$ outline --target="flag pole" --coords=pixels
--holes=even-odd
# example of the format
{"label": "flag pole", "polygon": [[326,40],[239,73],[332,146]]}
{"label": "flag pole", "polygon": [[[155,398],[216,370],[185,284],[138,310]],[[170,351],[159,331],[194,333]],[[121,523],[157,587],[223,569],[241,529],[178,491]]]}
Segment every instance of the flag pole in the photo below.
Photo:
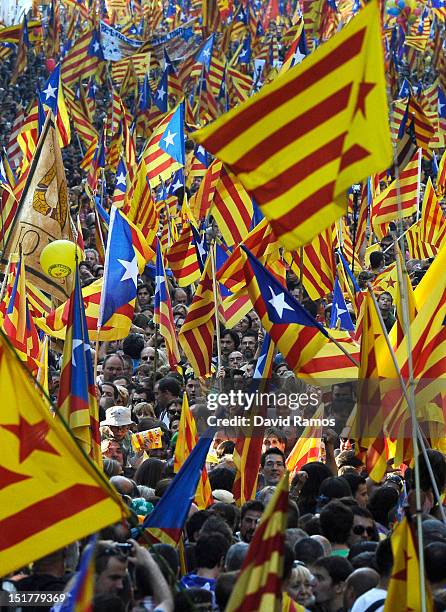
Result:
{"label": "flag pole", "polygon": [[341,351],[352,363],[355,366],[359,368],[360,365],[345,348],[340,342],[333,337],[327,332],[327,336]]}
{"label": "flag pole", "polygon": [[[371,284],[367,282],[367,287],[373,302],[386,342],[394,366],[396,371],[403,394],[408,406],[410,406],[411,402],[397,359],[386,328],[375,296]],[[427,454],[426,443],[421,429],[417,422],[417,433],[418,439],[431,481],[435,498],[439,506],[441,516],[444,523],[446,523],[446,514],[442,502],[441,497],[429,458]]]}
{"label": "flag pole", "polygon": [[[407,345],[409,380],[409,406],[411,418],[412,432],[412,439],[414,458],[414,470],[416,513],[418,552],[420,568],[419,583],[421,602],[421,612],[427,612],[426,599],[425,570],[423,542],[422,521],[422,513],[419,460],[418,454],[418,440],[417,436],[418,424],[415,407],[415,386],[412,356],[412,345],[410,331],[410,323],[408,299],[406,287],[402,277],[403,265],[405,271],[405,259],[396,257],[398,280],[400,284],[403,326],[405,333]],[[397,198],[399,232],[401,235],[403,228],[402,221],[403,217],[402,213],[401,194],[400,176],[397,155],[397,150],[395,141],[393,141],[393,153],[394,161]],[[396,238],[393,234],[393,244],[396,245]],[[418,210],[418,202],[419,190],[417,193],[417,212]]]}
{"label": "flag pole", "polygon": [[153,389],[155,388],[156,380],[156,376],[158,364],[158,323],[155,323],[154,340],[154,358],[153,385]]}
{"label": "flag pole", "polygon": [[215,250],[216,245],[215,240],[213,240],[210,251],[209,255],[211,259],[213,289],[215,309],[216,338],[217,342],[217,368],[219,369],[222,364],[221,354],[220,337],[220,330],[219,315],[218,311],[219,309],[220,301],[218,297],[218,291],[216,277]]}

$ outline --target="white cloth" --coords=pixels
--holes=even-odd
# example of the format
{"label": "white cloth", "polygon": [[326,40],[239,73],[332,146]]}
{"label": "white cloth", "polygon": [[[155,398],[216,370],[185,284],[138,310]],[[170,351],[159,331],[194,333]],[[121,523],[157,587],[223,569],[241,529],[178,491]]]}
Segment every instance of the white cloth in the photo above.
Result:
{"label": "white cloth", "polygon": [[[387,591],[383,589],[377,588],[373,588],[366,592],[357,599],[351,609],[351,612],[364,612],[374,603],[380,600],[385,599],[387,595]],[[376,612],[384,612],[384,604],[378,608],[377,608]]]}

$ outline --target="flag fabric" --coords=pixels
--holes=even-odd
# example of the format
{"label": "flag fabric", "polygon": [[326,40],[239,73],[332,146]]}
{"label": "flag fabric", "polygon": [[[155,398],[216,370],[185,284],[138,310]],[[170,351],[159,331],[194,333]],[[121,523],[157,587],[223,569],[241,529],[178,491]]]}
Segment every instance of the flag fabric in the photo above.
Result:
{"label": "flag fabric", "polygon": [[149,537],[156,542],[161,542],[176,546],[180,539],[182,530],[186,521],[191,505],[193,501],[210,446],[213,438],[212,436],[203,436],[198,441],[167,489],[162,498],[151,514],[147,516],[142,525]]}
{"label": "flag fabric", "polygon": [[168,357],[169,364],[173,369],[180,361],[180,356],[177,341],[171,302],[165,273],[160,241],[158,241],[156,259],[155,293],[154,312],[154,323],[158,325],[161,334],[164,339]]}
{"label": "flag fabric", "polygon": [[3,329],[20,358],[26,365],[31,372],[35,374],[38,368],[38,361],[40,350],[38,334],[28,306],[25,273],[25,264],[23,256],[19,260],[15,273],[15,279],[4,316]]}
{"label": "flag fabric", "polygon": [[92,535],[82,553],[78,570],[74,578],[71,589],[69,590],[63,603],[59,608],[59,612],[90,612],[91,606],[94,597],[95,579],[95,548],[97,537]]}
{"label": "flag fabric", "polygon": [[81,34],[66,54],[62,61],[61,74],[63,83],[68,87],[73,87],[74,84],[81,79],[86,81],[91,77],[95,76],[103,59],[98,32],[95,30],[87,29],[85,33]]}
{"label": "flag fabric", "polygon": [[15,217],[14,224],[9,233],[3,249],[1,264],[5,265],[10,254],[18,253],[20,245],[24,253],[30,253],[27,257],[27,277],[36,287],[52,294],[55,297],[63,300],[67,298],[69,293],[69,278],[55,278],[43,274],[40,264],[40,255],[45,245],[54,240],[73,238],[68,217],[68,198],[66,178],[54,124],[54,120],[49,112],[26,180]]}
{"label": "flag fabric", "polygon": [[[184,393],[177,439],[175,444],[174,467],[174,472],[177,473],[198,442],[198,435],[195,420],[190,410],[187,394]],[[212,493],[206,467],[204,465],[195,496],[195,502],[200,510],[205,509],[213,503]]]}
{"label": "flag fabric", "polygon": [[0,564],[2,572],[6,575],[89,534],[121,520],[126,512],[116,493],[95,467],[81,451],[58,415],[54,418],[51,413],[49,401],[37,389],[34,381],[20,363],[4,334],[0,331],[0,377],[4,404],[0,419],[0,440],[4,455],[0,472],[0,529],[2,536],[0,551]]}
{"label": "flag fabric", "polygon": [[243,251],[247,254],[243,267],[247,290],[253,306],[262,321],[262,325],[269,334],[287,362],[290,369],[297,373],[301,364],[309,360],[328,340],[328,334],[324,327],[313,318],[293,297],[287,290],[244,246]]}
{"label": "flag fabric", "polygon": [[61,369],[59,392],[57,404],[58,409],[64,420],[69,426],[78,443],[89,456],[101,467],[102,459],[100,447],[99,416],[93,366],[93,358],[88,336],[88,332],[83,302],[78,268],[76,267],[73,291],[71,295]]}
{"label": "flag fabric", "polygon": [[252,539],[238,578],[226,607],[226,612],[238,612],[254,610],[269,610],[277,612],[281,611],[283,558],[283,552],[288,513],[288,494],[289,480],[287,471],[277,487],[263,514]]}
{"label": "flag fabric", "polygon": [[[125,216],[116,208],[112,207],[110,218],[109,230],[105,260],[102,292],[98,328],[107,323],[118,309],[127,304],[134,308],[136,301],[137,280],[139,271],[137,254],[133,244],[132,229]],[[128,334],[130,328],[131,318],[129,320]]]}
{"label": "flag fabric", "polygon": [[355,331],[355,327],[353,323],[340,287],[338,278],[336,278],[334,287],[332,307],[330,324],[330,328],[343,329],[350,331]]}
{"label": "flag fabric", "polygon": [[421,242],[426,243],[435,247],[440,247],[445,239],[446,235],[446,220],[444,216],[430,178],[429,178],[426,185],[422,206],[421,216],[421,220],[419,236]]}
{"label": "flag fabric", "polygon": [[191,226],[190,222],[186,222],[183,226],[178,240],[172,243],[166,254],[166,258],[173,273],[178,283],[179,287],[183,287],[188,286],[200,279],[200,270],[197,257],[197,252],[194,244]]}
{"label": "flag fabric", "polygon": [[126,199],[127,183],[127,173],[125,161],[123,158],[121,158],[118,165],[116,172],[115,179],[115,188],[113,194],[112,205],[118,208],[121,208]]}
{"label": "flag fabric", "polygon": [[[413,525],[409,521],[406,516],[401,522],[397,524],[391,536],[391,543],[393,555],[393,566],[384,607],[384,612],[392,612],[396,609],[415,610],[422,610],[420,586],[420,568],[417,542]],[[431,593],[427,582],[425,585],[426,599],[425,603],[427,612],[434,611]]]}
{"label": "flag fabric", "polygon": [[210,213],[215,219],[221,232],[227,246],[229,247],[239,243],[246,237],[249,232],[251,221],[253,214],[253,207],[251,198],[236,176],[229,171],[223,166],[216,186],[212,206],[211,204]]}
{"label": "flag fabric", "polygon": [[39,97],[42,104],[52,111],[55,118],[59,141],[61,147],[65,147],[70,143],[71,137],[70,123],[67,110],[60,76],[61,68],[60,62],[54,69],[41,92]]}
{"label": "flag fabric", "polygon": [[[300,435],[293,448],[290,452],[287,458],[286,463],[287,470],[293,475],[300,470],[303,465],[312,462],[319,461],[321,457],[322,445],[322,426],[312,425],[307,425]],[[324,419],[324,405],[320,405],[312,417],[313,422]]]}
{"label": "flag fabric", "polygon": [[392,153],[387,114],[384,67],[378,3],[373,0],[350,23],[297,66],[275,79],[273,83],[213,123],[194,134],[193,138],[227,165],[238,177],[260,206],[281,243],[290,250],[309,241],[345,212],[345,191],[354,183],[390,165]]}
{"label": "flag fabric", "polygon": [[211,256],[209,254],[198,286],[184,322],[180,330],[178,340],[197,377],[207,377],[211,375],[212,360],[215,324],[215,306],[213,285]]}

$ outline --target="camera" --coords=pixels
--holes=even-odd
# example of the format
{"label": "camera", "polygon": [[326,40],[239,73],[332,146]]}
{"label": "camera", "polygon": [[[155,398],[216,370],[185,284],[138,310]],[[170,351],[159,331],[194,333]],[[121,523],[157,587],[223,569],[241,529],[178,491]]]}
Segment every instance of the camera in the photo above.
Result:
{"label": "camera", "polygon": [[116,543],[115,546],[122,554],[129,555],[131,552],[133,547],[132,544],[128,543]]}

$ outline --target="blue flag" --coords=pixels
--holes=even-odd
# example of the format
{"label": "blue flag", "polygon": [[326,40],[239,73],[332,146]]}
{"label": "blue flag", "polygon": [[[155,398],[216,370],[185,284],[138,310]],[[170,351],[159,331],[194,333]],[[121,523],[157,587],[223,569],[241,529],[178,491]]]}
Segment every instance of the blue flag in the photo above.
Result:
{"label": "blue flag", "polygon": [[178,107],[167,125],[166,129],[159,142],[159,147],[174,159],[174,160],[183,165],[185,164],[185,152],[184,129],[184,103],[180,103]]}
{"label": "blue flag", "polygon": [[162,113],[166,113],[168,110],[168,73],[167,68],[163,73],[157,88],[154,95],[154,101],[156,105]]}
{"label": "blue flag", "polygon": [[242,243],[241,248],[248,256],[249,261],[256,278],[267,313],[269,320],[274,324],[296,324],[318,328],[328,338],[328,332],[288,291],[257,259]]}
{"label": "blue flag", "polygon": [[346,305],[343,294],[341,290],[338,278],[336,278],[334,286],[332,309],[331,313],[330,328],[334,329],[338,329],[338,322],[340,322],[340,329],[351,331],[355,331],[355,328]]}
{"label": "blue flag", "polygon": [[99,321],[100,325],[105,324],[119,308],[136,299],[138,268],[137,257],[133,246],[131,227],[122,214],[116,207],[111,207],[110,222],[105,258],[103,288],[102,290]]}

